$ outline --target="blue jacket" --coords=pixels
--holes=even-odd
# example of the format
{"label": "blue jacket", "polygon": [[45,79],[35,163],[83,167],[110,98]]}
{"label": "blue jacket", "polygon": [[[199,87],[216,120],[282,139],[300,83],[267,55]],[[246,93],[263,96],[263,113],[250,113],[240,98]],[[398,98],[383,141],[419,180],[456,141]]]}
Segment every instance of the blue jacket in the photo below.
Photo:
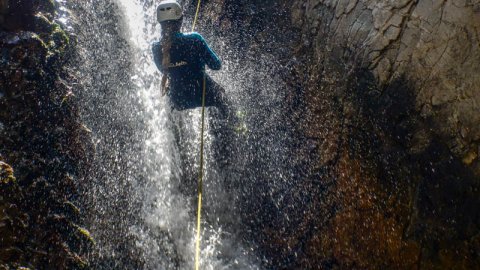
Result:
{"label": "blue jacket", "polygon": [[[156,66],[163,73],[168,75],[170,82],[170,87],[168,93],[172,106],[178,110],[189,109],[201,106],[203,86],[203,79],[205,75],[205,65],[214,70],[219,70],[221,67],[221,62],[219,58],[207,44],[203,37],[197,33],[183,34],[185,33],[176,33],[172,38],[172,44],[170,52],[170,65],[168,68],[162,66],[163,55],[161,42],[155,42],[152,47],[153,55]],[[217,92],[212,91],[214,82],[209,77],[207,80],[207,93],[206,106],[212,106],[216,99]]]}

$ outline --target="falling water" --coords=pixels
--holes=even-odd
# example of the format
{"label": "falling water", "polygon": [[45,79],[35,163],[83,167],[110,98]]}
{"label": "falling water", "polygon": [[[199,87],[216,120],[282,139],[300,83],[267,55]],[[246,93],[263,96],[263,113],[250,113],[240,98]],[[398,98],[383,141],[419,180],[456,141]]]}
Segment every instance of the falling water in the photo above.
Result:
{"label": "falling water", "polygon": [[[181,182],[187,179],[196,179],[184,170],[198,171],[195,161],[198,154],[199,114],[195,111],[186,114],[182,113],[171,112],[160,94],[160,77],[153,63],[150,46],[152,41],[159,38],[159,28],[155,22],[154,9],[148,1],[141,3],[124,0],[119,2],[122,11],[127,20],[128,26],[125,30],[131,33],[130,39],[134,52],[134,72],[132,78],[145,110],[147,124],[145,146],[143,155],[144,163],[144,170],[149,177],[142,189],[144,194],[142,210],[142,217],[145,223],[131,228],[138,238],[137,243],[141,247],[147,269],[184,269],[193,268],[195,228],[192,199],[180,191]],[[214,227],[205,222],[203,233],[203,246],[201,255],[204,269],[243,269],[250,268],[246,258],[242,255],[241,247],[225,246],[226,242],[221,227]],[[194,191],[196,187],[195,182],[191,181],[187,187]],[[175,136],[171,129],[175,129],[180,133]],[[189,161],[182,160],[182,155],[188,157]],[[171,246],[169,250],[164,246]]]}
{"label": "falling water", "polygon": [[[88,182],[83,189],[86,207],[90,214],[87,222],[97,242],[97,248],[90,256],[97,269],[188,269],[193,267],[195,232],[196,183],[198,169],[199,131],[200,115],[199,110],[184,112],[172,112],[159,92],[160,76],[152,60],[150,44],[160,36],[160,29],[155,20],[155,2],[144,0],[118,0],[114,1],[87,1],[69,5],[77,29],[80,49],[78,62],[74,69],[84,90],[80,95],[83,121],[92,132],[95,149],[94,165]],[[241,202],[256,189],[257,171],[249,171],[249,179],[244,171],[259,159],[251,157],[256,153],[264,155],[268,151],[277,158],[265,157],[262,162],[278,168],[270,177],[281,179],[278,159],[286,155],[274,153],[275,144],[282,144],[266,135],[266,141],[256,136],[262,135],[252,130],[250,135],[232,139],[232,144],[240,156],[230,158],[236,168],[227,174],[214,163],[212,149],[207,148],[204,219],[202,225],[202,269],[259,269],[254,244],[249,246],[237,232],[242,231],[239,210]],[[241,68],[234,60],[233,53],[217,42],[213,42],[224,59],[224,71],[211,75],[224,86],[230,97],[240,109],[248,100],[241,92],[255,80],[263,80],[256,85],[271,85],[255,94],[259,105],[249,111],[253,117],[246,122],[250,125],[257,120],[274,123],[275,114],[265,114],[269,102],[275,103],[280,95],[272,93],[274,82],[258,69]],[[207,135],[207,145],[215,144],[217,138]],[[256,148],[260,142],[265,148]]]}

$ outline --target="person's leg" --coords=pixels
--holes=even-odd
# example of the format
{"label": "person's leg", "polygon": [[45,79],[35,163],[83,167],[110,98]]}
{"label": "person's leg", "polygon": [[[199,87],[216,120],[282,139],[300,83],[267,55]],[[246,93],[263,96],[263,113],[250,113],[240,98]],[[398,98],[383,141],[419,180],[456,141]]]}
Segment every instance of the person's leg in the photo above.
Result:
{"label": "person's leg", "polygon": [[209,77],[207,77],[207,84],[208,90],[210,94],[210,100],[207,100],[211,106],[215,106],[217,110],[214,116],[215,122],[221,123],[222,127],[220,128],[226,128],[234,131],[237,135],[244,134],[248,131],[247,127],[244,121],[245,114],[240,111],[237,111],[227,97],[223,88]]}
{"label": "person's leg", "polygon": [[225,89],[208,76],[207,77],[207,90],[208,88],[207,103],[211,106],[213,106],[217,108],[219,115],[219,117],[226,120],[231,116],[233,109],[225,93]]}
{"label": "person's leg", "polygon": [[230,162],[230,157],[232,154],[232,144],[235,138],[235,134],[232,132],[231,123],[233,116],[233,108],[227,97],[223,88],[209,77],[207,77],[207,103],[210,107],[208,117],[209,115],[209,121],[210,131],[213,137],[212,148],[213,154],[219,168],[225,168]]}

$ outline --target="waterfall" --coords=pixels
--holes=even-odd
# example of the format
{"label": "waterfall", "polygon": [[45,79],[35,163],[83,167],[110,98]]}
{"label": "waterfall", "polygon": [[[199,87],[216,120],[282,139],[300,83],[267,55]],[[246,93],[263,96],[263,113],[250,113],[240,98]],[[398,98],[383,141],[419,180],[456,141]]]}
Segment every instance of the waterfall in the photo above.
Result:
{"label": "waterfall", "polygon": [[[159,37],[160,30],[155,18],[155,2],[146,0],[89,1],[74,4],[63,3],[72,13],[72,20],[78,32],[79,60],[72,68],[76,73],[83,89],[79,95],[82,104],[81,113],[85,124],[91,130],[96,149],[94,166],[89,182],[82,188],[86,207],[89,213],[87,224],[97,242],[97,248],[89,255],[95,269],[193,269],[195,230],[196,185],[198,170],[200,111],[175,112],[170,110],[160,92],[160,74],[153,63],[150,44]],[[237,157],[230,157],[236,168],[225,172],[214,163],[212,149],[206,148],[205,205],[202,226],[201,264],[203,269],[259,269],[254,243],[247,247],[239,232],[249,230],[242,227],[241,217],[242,213],[241,204],[254,205],[246,201],[255,189],[256,178],[247,176],[243,173],[253,161],[252,154],[258,151],[249,141],[257,139],[254,134],[250,138],[231,139],[237,146]],[[241,95],[242,88],[256,78],[264,80],[259,85],[274,84],[258,69],[241,70],[239,64],[224,55],[224,71],[211,75],[226,88],[227,92],[240,109],[247,99]],[[264,87],[256,96],[266,95],[257,102],[277,102],[271,98],[273,87]],[[228,51],[219,41],[211,41],[222,54]],[[215,137],[207,133],[206,145],[216,144]],[[269,110],[260,105],[258,115]],[[188,31],[188,18],[184,28]],[[251,171],[249,175],[255,175],[257,171]],[[238,153],[243,146],[243,154]]]}

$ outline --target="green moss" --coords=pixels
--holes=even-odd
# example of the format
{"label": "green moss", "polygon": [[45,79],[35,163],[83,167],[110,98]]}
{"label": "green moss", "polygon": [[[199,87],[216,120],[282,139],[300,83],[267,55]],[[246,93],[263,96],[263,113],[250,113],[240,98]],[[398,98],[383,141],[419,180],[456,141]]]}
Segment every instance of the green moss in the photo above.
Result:
{"label": "green moss", "polygon": [[36,35],[43,45],[47,50],[51,51],[50,54],[58,53],[62,53],[65,49],[70,43],[70,38],[68,34],[64,31],[60,25],[56,23],[51,21],[46,17],[41,14],[37,14],[35,17],[35,28],[38,35]]}
{"label": "green moss", "polygon": [[70,43],[70,39],[66,32],[62,29],[60,25],[56,23],[54,23],[53,26],[53,30],[52,35],[54,38],[58,38],[63,41],[64,44],[68,44]]}
{"label": "green moss", "polygon": [[5,163],[0,161],[0,183],[5,184],[16,183],[16,179],[13,174],[14,172],[11,166]]}
{"label": "green moss", "polygon": [[53,30],[53,23],[45,16],[39,13],[34,16],[34,32],[42,34],[43,33],[51,33]]}
{"label": "green moss", "polygon": [[35,17],[35,30],[40,36],[47,45],[48,49],[58,49],[58,47],[64,47],[68,45],[70,41],[68,34],[62,29],[60,25],[56,23],[51,21],[45,16],[41,14],[37,14]]}
{"label": "green moss", "polygon": [[71,212],[75,215],[80,215],[80,209],[73,204],[72,202],[68,201],[64,203],[65,205],[69,210]]}
{"label": "green moss", "polygon": [[39,42],[39,43],[43,49],[48,50],[49,48],[45,42],[39,35],[35,34],[33,36],[32,34],[32,39],[33,39]]}
{"label": "green moss", "polygon": [[56,49],[60,50],[60,52],[64,52],[62,51],[69,45],[70,41],[70,39],[68,35],[58,24],[54,23],[53,26],[53,30],[51,36],[52,36],[52,40],[57,47]]}
{"label": "green moss", "polygon": [[77,227],[77,231],[81,238],[85,240],[86,240],[92,244],[95,244],[95,242],[89,231],[83,228],[79,227]]}

